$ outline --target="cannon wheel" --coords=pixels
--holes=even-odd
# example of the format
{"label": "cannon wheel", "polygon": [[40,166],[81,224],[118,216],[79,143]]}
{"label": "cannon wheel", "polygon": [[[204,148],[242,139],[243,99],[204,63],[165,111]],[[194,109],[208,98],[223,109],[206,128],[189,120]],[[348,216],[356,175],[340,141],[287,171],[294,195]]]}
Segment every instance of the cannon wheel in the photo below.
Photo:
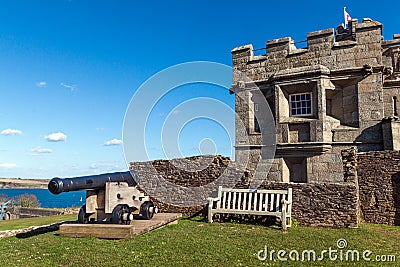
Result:
{"label": "cannon wheel", "polygon": [[124,214],[130,214],[131,212],[129,206],[124,204],[118,204],[114,209],[112,214],[111,221],[114,224],[122,224],[129,225],[131,221],[129,219],[125,220],[123,217]]}
{"label": "cannon wheel", "polygon": [[86,212],[86,204],[84,204],[80,209],[78,215],[78,222],[80,223],[87,224],[88,222],[88,214]]}
{"label": "cannon wheel", "polygon": [[140,213],[143,217],[144,219],[149,220],[153,218],[154,214],[154,206],[153,202],[149,201],[145,201],[141,206],[140,209]]}

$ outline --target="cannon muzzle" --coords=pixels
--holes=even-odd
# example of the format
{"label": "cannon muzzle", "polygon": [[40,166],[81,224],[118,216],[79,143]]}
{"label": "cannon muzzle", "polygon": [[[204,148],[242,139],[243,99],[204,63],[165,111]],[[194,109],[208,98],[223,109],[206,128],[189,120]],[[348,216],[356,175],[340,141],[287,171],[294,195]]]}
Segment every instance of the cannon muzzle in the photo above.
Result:
{"label": "cannon muzzle", "polygon": [[58,194],[64,192],[84,190],[93,189],[104,189],[107,182],[126,182],[130,186],[135,186],[139,183],[139,178],[138,174],[134,171],[129,171],[125,172],[119,172],[102,174],[98,175],[88,176],[69,178],[54,178],[49,182],[48,187],[49,191],[54,194]]}

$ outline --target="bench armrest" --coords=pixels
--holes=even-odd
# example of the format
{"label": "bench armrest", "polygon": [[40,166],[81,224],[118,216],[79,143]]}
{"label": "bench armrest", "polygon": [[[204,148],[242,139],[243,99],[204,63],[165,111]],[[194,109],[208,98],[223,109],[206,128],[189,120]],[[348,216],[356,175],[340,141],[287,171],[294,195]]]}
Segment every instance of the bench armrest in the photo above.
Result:
{"label": "bench armrest", "polygon": [[207,197],[208,203],[212,203],[216,201],[219,201],[219,198],[218,197],[214,197],[213,199],[213,197],[209,197],[208,199]]}

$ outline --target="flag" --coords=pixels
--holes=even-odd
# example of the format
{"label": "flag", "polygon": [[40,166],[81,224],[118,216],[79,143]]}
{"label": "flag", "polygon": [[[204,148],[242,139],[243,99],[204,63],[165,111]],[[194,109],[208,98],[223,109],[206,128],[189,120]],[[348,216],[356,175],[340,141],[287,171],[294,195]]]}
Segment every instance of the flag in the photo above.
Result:
{"label": "flag", "polygon": [[346,11],[346,7],[344,7],[344,22],[345,28],[348,28],[348,22],[351,21],[351,17],[349,13]]}

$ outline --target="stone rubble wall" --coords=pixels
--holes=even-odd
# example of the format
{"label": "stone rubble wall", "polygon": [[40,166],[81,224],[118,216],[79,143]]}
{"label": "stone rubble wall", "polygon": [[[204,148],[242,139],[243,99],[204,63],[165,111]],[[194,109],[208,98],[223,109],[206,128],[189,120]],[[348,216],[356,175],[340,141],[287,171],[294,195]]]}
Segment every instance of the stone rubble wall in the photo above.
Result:
{"label": "stone rubble wall", "polygon": [[42,217],[47,216],[51,216],[58,215],[62,214],[62,212],[58,210],[50,209],[36,208],[16,207],[14,211],[19,217],[20,218]]}
{"label": "stone rubble wall", "polygon": [[8,210],[7,211],[5,218],[5,220],[10,220],[23,218],[27,218],[40,217],[49,216],[60,215],[64,213],[64,212],[57,210],[51,209],[37,208],[17,207],[13,207],[12,209]]}
{"label": "stone rubble wall", "polygon": [[378,151],[376,152],[358,153],[355,159],[357,164],[357,172],[360,195],[360,201],[362,216],[366,222],[381,224],[396,225],[400,225],[400,151]]}
{"label": "stone rubble wall", "polygon": [[[293,217],[302,225],[318,227],[330,227],[334,228],[353,227],[357,227],[359,218],[358,204],[358,191],[354,182],[344,183],[285,183],[274,182],[261,185],[260,189],[285,189],[289,187],[293,188],[293,205],[292,209]],[[169,160],[158,160],[150,162],[168,181],[185,186],[200,186],[208,183],[218,178],[231,161],[227,157],[215,156],[210,165],[201,171],[190,172],[177,168]],[[170,205],[161,202],[153,198],[156,206],[158,206],[161,212],[177,212],[187,215],[201,214],[205,212],[205,206],[187,207],[182,207]],[[152,178],[148,170],[148,166],[149,162],[132,162],[130,168],[138,172],[142,180]],[[237,188],[248,188],[248,178],[244,174],[236,185]],[[191,157],[197,162],[210,162],[210,156],[200,157]],[[232,179],[237,179],[238,176],[232,176]]]}
{"label": "stone rubble wall", "polygon": [[56,231],[59,230],[59,225],[66,223],[70,223],[66,221],[63,222],[57,223],[55,223],[50,225],[36,226],[31,226],[26,228],[15,230],[10,230],[0,231],[0,239],[9,237],[13,236],[28,237],[38,234]]}
{"label": "stone rubble wall", "polygon": [[341,228],[354,228],[358,226],[359,219],[357,187],[354,183],[281,183],[268,183],[263,185],[260,189],[286,189],[291,186],[293,195],[292,206],[292,218],[296,219],[302,226]]}
{"label": "stone rubble wall", "polygon": [[[157,160],[150,162],[130,162],[130,169],[136,171],[139,175],[141,181],[146,180],[153,180],[156,184],[159,178],[154,176],[154,170],[167,181],[179,186],[190,187],[199,187],[209,183],[220,177],[230,163],[230,159],[228,157],[216,156],[196,156],[187,158],[168,160]],[[203,212],[204,206],[196,206],[188,207],[171,205],[160,201],[150,195],[151,199],[158,208],[160,212],[164,212],[181,213],[185,215],[191,215]],[[157,191],[164,192],[168,189],[159,187]],[[165,201],[171,203],[176,196],[171,196],[171,201]],[[201,194],[196,197],[202,198]]]}

